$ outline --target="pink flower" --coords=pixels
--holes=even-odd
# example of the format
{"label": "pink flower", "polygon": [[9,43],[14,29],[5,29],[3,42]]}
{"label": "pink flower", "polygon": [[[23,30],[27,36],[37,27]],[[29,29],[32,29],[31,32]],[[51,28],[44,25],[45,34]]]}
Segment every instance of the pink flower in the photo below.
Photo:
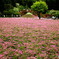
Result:
{"label": "pink flower", "polygon": [[4,41],[5,45],[9,46],[11,46],[14,45],[10,42],[5,42]]}
{"label": "pink flower", "polygon": [[0,38],[0,42],[3,42],[2,38],[1,40]]}
{"label": "pink flower", "polygon": [[0,54],[0,58],[4,57],[2,56],[4,55]]}
{"label": "pink flower", "polygon": [[46,53],[42,53],[44,54],[39,54],[40,57],[44,57],[47,56]]}
{"label": "pink flower", "polygon": [[22,54],[24,53],[20,50],[16,50],[14,51],[19,53]]}
{"label": "pink flower", "polygon": [[36,57],[27,57],[27,59],[36,59]]}
{"label": "pink flower", "polygon": [[26,52],[32,54],[32,55],[36,54],[36,52],[32,50],[28,49],[27,51],[26,49]]}
{"label": "pink flower", "polygon": [[54,45],[52,45],[50,46],[55,48],[57,46]]}
{"label": "pink flower", "polygon": [[6,51],[5,50],[4,54],[8,54],[10,52]]}
{"label": "pink flower", "polygon": [[20,47],[20,44],[18,44],[18,47]]}
{"label": "pink flower", "polygon": [[20,51],[17,53],[24,54],[22,53],[24,52]]}
{"label": "pink flower", "polygon": [[8,46],[4,44],[2,44],[4,50],[5,49],[8,47]]}
{"label": "pink flower", "polygon": [[22,43],[26,46],[29,44],[27,43]]}
{"label": "pink flower", "polygon": [[54,42],[52,40],[50,43],[54,44]]}

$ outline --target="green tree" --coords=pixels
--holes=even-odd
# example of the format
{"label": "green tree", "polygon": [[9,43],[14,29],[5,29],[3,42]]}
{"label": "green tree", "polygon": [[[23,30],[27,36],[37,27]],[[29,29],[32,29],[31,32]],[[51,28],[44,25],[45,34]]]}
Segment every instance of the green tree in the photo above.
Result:
{"label": "green tree", "polygon": [[42,1],[38,1],[34,3],[31,7],[32,10],[37,12],[38,17],[40,18],[40,13],[42,13],[46,11],[47,11],[48,7],[46,3],[47,2]]}
{"label": "green tree", "polygon": [[18,3],[16,3],[16,8],[20,9],[18,10],[20,11],[24,9],[24,6],[23,6]]}

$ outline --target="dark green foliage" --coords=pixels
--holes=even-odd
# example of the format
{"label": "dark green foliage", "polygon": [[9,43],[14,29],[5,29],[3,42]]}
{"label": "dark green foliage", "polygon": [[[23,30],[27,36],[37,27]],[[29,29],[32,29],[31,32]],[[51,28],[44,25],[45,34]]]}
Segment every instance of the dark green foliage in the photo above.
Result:
{"label": "dark green foliage", "polygon": [[10,15],[14,13],[12,9],[8,10],[9,11],[5,10],[4,11],[3,13],[6,15]]}
{"label": "dark green foliage", "polygon": [[51,10],[47,13],[49,14],[58,18],[59,18],[59,11],[57,10]]}
{"label": "dark green foliage", "polygon": [[36,58],[39,59],[43,59],[40,57]]}
{"label": "dark green foliage", "polygon": [[11,58],[13,59],[17,59],[19,58],[15,55]]}
{"label": "dark green foliage", "polygon": [[5,10],[9,10],[13,8],[14,7],[10,4],[4,4],[4,8]]}
{"label": "dark green foliage", "polygon": [[25,7],[21,5],[18,7],[20,12],[21,11],[24,9],[24,8]]}
{"label": "dark green foliage", "polygon": [[31,7],[32,10],[37,12],[38,17],[40,18],[40,13],[42,13],[46,11],[47,11],[48,7],[46,3],[43,1],[37,1],[39,2],[35,2]]}
{"label": "dark green foliage", "polygon": [[4,10],[8,10],[16,6],[16,3],[20,3],[18,4],[23,5],[19,7],[22,11],[24,5],[25,8],[29,9],[27,8],[31,8],[30,7],[34,2],[39,1],[45,1],[47,4],[49,8],[50,9],[54,9],[59,10],[58,4],[59,6],[59,0],[1,0],[0,3],[0,12],[4,13],[3,12]]}
{"label": "dark green foliage", "polygon": [[46,3],[42,1],[38,2],[40,1],[36,2],[30,7],[35,11],[39,12],[43,12],[48,9],[48,7]]}
{"label": "dark green foliage", "polygon": [[0,11],[0,16],[1,18],[2,14]]}

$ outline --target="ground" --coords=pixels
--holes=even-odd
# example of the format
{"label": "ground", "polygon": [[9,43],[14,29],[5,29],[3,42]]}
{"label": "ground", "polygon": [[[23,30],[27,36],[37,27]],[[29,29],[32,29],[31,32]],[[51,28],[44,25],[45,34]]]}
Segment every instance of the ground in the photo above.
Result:
{"label": "ground", "polygon": [[59,59],[59,20],[55,20],[41,19],[40,20],[37,18],[0,18],[0,59]]}

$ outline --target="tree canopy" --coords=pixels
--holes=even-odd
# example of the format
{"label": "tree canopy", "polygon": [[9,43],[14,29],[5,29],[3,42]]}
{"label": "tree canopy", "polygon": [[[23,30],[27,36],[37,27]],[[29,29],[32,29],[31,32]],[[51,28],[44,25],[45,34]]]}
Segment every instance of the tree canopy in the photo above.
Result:
{"label": "tree canopy", "polygon": [[[17,2],[18,4],[19,2],[19,4],[24,6],[30,8],[30,7],[33,3],[37,1],[42,1],[40,0],[0,0],[0,12],[4,12],[2,11],[5,10],[5,6],[6,4],[10,4],[10,5],[15,7]],[[52,9],[59,10],[59,5],[58,7],[59,3],[59,0],[41,0],[44,1],[48,4],[49,9]]]}
{"label": "tree canopy", "polygon": [[42,13],[46,11],[47,11],[48,7],[49,6],[45,3],[47,2],[42,1],[38,1],[34,3],[31,7],[32,10],[37,12],[38,17],[40,18],[40,13]]}

